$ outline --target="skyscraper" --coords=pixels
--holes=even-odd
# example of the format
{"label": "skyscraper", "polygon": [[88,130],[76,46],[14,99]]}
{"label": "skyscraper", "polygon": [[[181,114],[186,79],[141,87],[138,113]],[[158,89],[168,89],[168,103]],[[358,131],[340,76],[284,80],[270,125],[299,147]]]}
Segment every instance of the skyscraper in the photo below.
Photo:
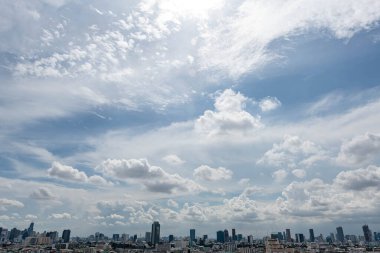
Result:
{"label": "skyscraper", "polygon": [[31,222],[29,227],[27,231],[28,232],[28,236],[32,236],[34,227],[34,222]]}
{"label": "skyscraper", "polygon": [[367,224],[365,225],[362,226],[362,227],[366,243],[367,242],[371,242],[372,240],[372,233]]}
{"label": "skyscraper", "polygon": [[310,242],[315,242],[315,238],[313,229],[309,229],[309,238]]}
{"label": "skyscraper", "polygon": [[151,240],[152,245],[155,245],[159,243],[160,237],[160,225],[158,221],[154,221],[152,225]]}
{"label": "skyscraper", "polygon": [[222,231],[217,231],[217,242],[224,243],[225,239],[224,241],[224,232]]}
{"label": "skyscraper", "polygon": [[237,240],[236,231],[234,227],[232,230],[232,240],[235,241]]}
{"label": "skyscraper", "polygon": [[343,243],[344,241],[344,237],[343,228],[340,226],[336,228],[337,232],[337,237],[336,239],[341,242]]}
{"label": "skyscraper", "polygon": [[229,234],[227,229],[225,229],[224,232],[224,241],[227,242],[229,241]]}
{"label": "skyscraper", "polygon": [[193,246],[193,244],[195,240],[195,229],[190,229],[190,243],[189,241],[190,246]]}
{"label": "skyscraper", "polygon": [[71,231],[68,229],[64,230],[63,229],[62,238],[64,243],[68,243],[70,240],[70,235]]}
{"label": "skyscraper", "polygon": [[149,243],[151,242],[151,232],[146,232],[145,235],[145,240],[148,244]]}
{"label": "skyscraper", "polygon": [[286,240],[287,242],[291,242],[292,240],[291,236],[290,229],[286,229]]}

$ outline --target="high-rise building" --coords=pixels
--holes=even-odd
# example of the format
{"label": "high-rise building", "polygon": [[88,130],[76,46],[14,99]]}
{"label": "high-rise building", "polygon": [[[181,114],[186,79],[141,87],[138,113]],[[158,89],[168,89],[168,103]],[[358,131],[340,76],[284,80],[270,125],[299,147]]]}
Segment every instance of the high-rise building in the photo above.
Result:
{"label": "high-rise building", "polygon": [[208,235],[203,235],[203,239],[205,242],[208,238]]}
{"label": "high-rise building", "polygon": [[28,232],[28,236],[32,236],[34,227],[34,222],[31,222],[29,227],[27,231]]}
{"label": "high-rise building", "polygon": [[224,243],[225,241],[224,236],[224,232],[222,231],[217,231],[217,242]]}
{"label": "high-rise building", "polygon": [[172,235],[169,235],[169,242],[173,242],[174,240],[174,235],[170,234]]}
{"label": "high-rise building", "polygon": [[190,247],[192,247],[195,240],[195,229],[190,229],[190,242],[189,243]]}
{"label": "high-rise building", "polygon": [[158,221],[154,221],[152,225],[151,240],[152,245],[155,245],[159,243],[160,237],[160,225]]}
{"label": "high-rise building", "polygon": [[310,242],[315,242],[315,238],[313,229],[309,229],[309,238]]}
{"label": "high-rise building", "polygon": [[68,229],[64,230],[63,229],[62,238],[64,243],[68,243],[70,240],[70,235],[71,231]]}
{"label": "high-rise building", "polygon": [[337,232],[336,239],[341,242],[343,243],[344,241],[344,237],[343,228],[340,226],[336,228]]}
{"label": "high-rise building", "polygon": [[237,240],[236,231],[234,227],[232,230],[232,240],[235,241]]}
{"label": "high-rise building", "polygon": [[365,241],[367,242],[371,242],[372,240],[372,233],[368,226],[369,225],[363,225],[362,227],[364,235]]}
{"label": "high-rise building", "polygon": [[146,232],[145,235],[145,240],[147,243],[151,243],[151,232]]}
{"label": "high-rise building", "polygon": [[113,234],[112,239],[114,241],[119,241],[120,237],[120,235],[118,234]]}
{"label": "high-rise building", "polygon": [[301,233],[297,233],[299,234],[295,234],[296,238],[296,242],[299,243],[303,243],[304,241],[304,235]]}
{"label": "high-rise building", "polygon": [[292,241],[290,229],[286,229],[286,240],[287,242],[291,242]]}
{"label": "high-rise building", "polygon": [[229,233],[227,229],[225,229],[224,232],[224,241],[227,242],[229,241]]}

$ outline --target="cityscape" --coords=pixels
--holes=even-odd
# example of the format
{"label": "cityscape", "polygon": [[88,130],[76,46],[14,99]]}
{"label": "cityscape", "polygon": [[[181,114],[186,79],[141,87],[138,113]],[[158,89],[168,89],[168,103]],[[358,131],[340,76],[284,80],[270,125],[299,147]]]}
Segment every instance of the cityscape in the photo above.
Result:
{"label": "cityscape", "polygon": [[0,252],[53,253],[369,253],[380,253],[380,0],[0,0]]}
{"label": "cityscape", "polygon": [[178,236],[171,234],[164,236],[161,232],[161,225],[158,221],[154,221],[150,230],[143,236],[134,235],[125,233],[108,235],[98,232],[87,237],[71,237],[71,229],[64,229],[60,237],[59,231],[45,231],[41,233],[34,231],[34,222],[30,223],[29,227],[23,230],[0,228],[0,242],[2,247],[0,252],[73,252],[164,252],[228,252],[251,253],[282,253],[308,252],[312,253],[329,252],[348,252],[352,253],[373,252],[380,252],[380,232],[373,232],[367,224],[362,225],[362,235],[351,235],[345,234],[342,226],[336,227],[336,231],[332,232],[328,235],[315,234],[313,228],[309,229],[307,235],[300,233],[292,234],[291,229],[288,228],[281,232],[275,232],[262,238],[258,238],[253,235],[245,235],[238,233],[235,228],[216,231],[213,235],[198,235],[195,229],[190,229],[188,236]]}

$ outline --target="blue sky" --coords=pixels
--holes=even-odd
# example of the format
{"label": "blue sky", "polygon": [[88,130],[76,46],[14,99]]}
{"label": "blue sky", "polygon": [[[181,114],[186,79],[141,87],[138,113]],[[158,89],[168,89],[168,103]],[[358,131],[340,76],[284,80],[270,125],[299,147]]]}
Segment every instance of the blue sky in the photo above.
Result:
{"label": "blue sky", "polygon": [[307,234],[307,229],[313,227],[317,233],[327,234],[341,224],[347,233],[360,233],[360,227],[367,222],[373,231],[380,231],[379,216],[380,154],[380,26],[380,2],[371,0],[351,1],[176,1],[172,0],[116,1],[35,0],[31,1],[2,1],[0,15],[0,226],[24,228],[33,220],[38,231],[70,227],[75,235],[88,235],[98,231],[106,233],[145,233],[154,219],[161,221],[163,234],[187,235],[189,228],[196,228],[198,233],[213,236],[216,230],[236,227],[239,232],[261,236],[287,228]]}

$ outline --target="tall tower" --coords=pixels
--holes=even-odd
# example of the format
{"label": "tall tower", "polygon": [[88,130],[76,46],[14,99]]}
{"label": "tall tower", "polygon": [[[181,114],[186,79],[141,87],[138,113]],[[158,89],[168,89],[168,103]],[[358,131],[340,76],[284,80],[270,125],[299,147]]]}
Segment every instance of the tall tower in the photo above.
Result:
{"label": "tall tower", "polygon": [[64,243],[68,243],[70,240],[70,235],[71,231],[68,229],[64,230],[63,229],[62,238]]}
{"label": "tall tower", "polygon": [[224,243],[225,241],[224,236],[224,232],[220,230],[221,231],[217,231],[217,242]]}
{"label": "tall tower", "polygon": [[336,239],[341,242],[343,243],[344,241],[344,237],[343,228],[340,226],[336,228],[337,232],[337,237]]}
{"label": "tall tower", "polygon": [[190,229],[190,247],[192,247],[195,240],[195,229]]}
{"label": "tall tower", "polygon": [[313,229],[309,229],[309,236],[310,242],[315,242],[315,238]]}
{"label": "tall tower", "polygon": [[287,242],[291,242],[292,240],[291,236],[290,229],[286,229],[286,240]]}
{"label": "tall tower", "polygon": [[27,231],[28,232],[28,236],[32,236],[34,227],[34,222],[31,222],[29,227]]}
{"label": "tall tower", "polygon": [[362,226],[362,227],[366,243],[367,242],[371,242],[372,240],[372,233],[367,224],[365,225]]}
{"label": "tall tower", "polygon": [[224,241],[227,242],[229,241],[229,234],[227,229],[225,229],[224,232]]}
{"label": "tall tower", "polygon": [[151,240],[152,245],[155,245],[159,243],[160,237],[160,225],[158,221],[154,221],[152,225]]}
{"label": "tall tower", "polygon": [[236,231],[234,227],[232,230],[232,240],[235,241],[237,240]]}

